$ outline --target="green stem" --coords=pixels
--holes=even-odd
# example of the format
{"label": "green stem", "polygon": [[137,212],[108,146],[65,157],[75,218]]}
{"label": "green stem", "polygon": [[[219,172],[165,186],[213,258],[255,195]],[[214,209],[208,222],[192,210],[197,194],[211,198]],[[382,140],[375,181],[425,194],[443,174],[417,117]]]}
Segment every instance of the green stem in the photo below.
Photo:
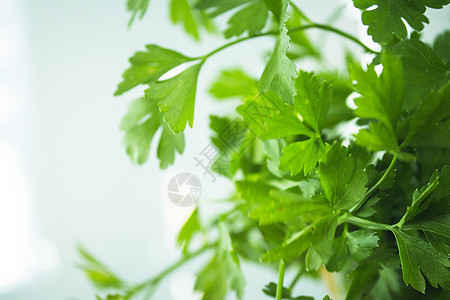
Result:
{"label": "green stem", "polygon": [[372,195],[386,179],[392,170],[394,166],[397,159],[397,153],[393,158],[390,164],[383,175],[376,183],[366,194],[362,201],[357,204],[354,208],[350,210],[350,212],[355,213],[361,208]]}
{"label": "green stem", "polygon": [[[352,41],[360,46],[367,52],[374,54],[379,54],[379,52],[373,50],[364,44],[357,38],[343,31],[328,25],[322,24],[318,24],[314,23],[312,24],[304,25],[296,27],[290,28],[288,30],[289,32],[293,32],[306,30],[314,28],[320,29],[331,32],[335,33]],[[225,49],[234,45],[251,39],[265,36],[278,35],[280,31],[270,31],[262,33],[256,34],[238,39],[231,42],[223,45],[215,49],[209,53],[203,56],[199,57],[192,58],[192,60],[202,60],[202,63],[215,54]]]}
{"label": "green stem", "polygon": [[376,230],[390,230],[394,227],[391,225],[375,222],[357,217],[348,214],[343,216],[343,218],[341,222],[347,222],[365,229]]}
{"label": "green stem", "polygon": [[206,251],[206,250],[210,249],[216,245],[211,243],[211,245],[207,245],[194,252],[183,257],[179,260],[172,264],[155,276],[141,283],[134,286],[129,290],[128,295],[129,296],[133,295],[139,292],[145,288],[145,287],[149,287],[154,289],[150,292],[151,295],[153,293],[157,284],[168,275],[192,259],[200,255]]}
{"label": "green stem", "polygon": [[287,30],[291,32],[305,30],[310,28],[314,28],[323,29],[321,30],[332,32],[346,38],[362,47],[366,52],[374,54],[378,54],[380,53],[370,48],[363,43],[357,38],[343,31],[331,26],[323,24],[318,24],[314,23],[316,24],[312,24],[301,26],[295,27]]}
{"label": "green stem", "polygon": [[283,260],[281,260],[279,266],[279,275],[277,288],[276,293],[276,300],[281,300],[282,298],[283,285],[285,269],[285,264]]}
{"label": "green stem", "polygon": [[409,217],[409,212],[412,211],[416,210],[418,206],[420,206],[425,199],[431,194],[438,185],[439,183],[439,177],[437,177],[430,183],[428,185],[424,192],[422,192],[419,196],[414,202],[407,210],[405,214],[404,214],[402,218],[395,226],[402,227],[402,226],[407,220],[408,215]]}

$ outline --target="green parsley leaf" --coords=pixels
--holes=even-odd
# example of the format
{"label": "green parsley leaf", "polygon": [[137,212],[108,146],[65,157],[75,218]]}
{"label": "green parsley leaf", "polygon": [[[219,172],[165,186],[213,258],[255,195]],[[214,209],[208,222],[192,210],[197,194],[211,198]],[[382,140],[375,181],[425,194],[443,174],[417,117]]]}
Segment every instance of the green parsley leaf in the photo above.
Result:
{"label": "green parsley leaf", "polygon": [[157,102],[159,108],[162,113],[164,119],[175,133],[183,132],[188,121],[190,127],[193,127],[194,109],[197,79],[201,66],[201,63],[188,68],[176,76],[166,80],[157,82],[150,84],[148,89],[145,92],[145,98],[151,101]]}
{"label": "green parsley leaf", "polygon": [[268,18],[268,11],[263,1],[257,1],[243,8],[237,12],[229,19],[228,23],[228,27],[224,33],[225,38],[230,38],[234,36],[239,36],[246,32],[251,36],[256,34],[260,32],[265,26],[267,22]]}
{"label": "green parsley leaf", "polygon": [[224,117],[210,116],[210,128],[217,134],[210,138],[212,143],[218,152],[218,154],[211,166],[211,170],[221,175],[232,178],[239,169],[245,167],[243,162],[246,158],[245,154],[247,149],[254,141],[256,137],[244,122],[238,118],[232,120]]}
{"label": "green parsley leaf", "polygon": [[428,45],[416,39],[402,41],[394,45],[392,48],[388,48],[391,52],[401,58],[403,67],[403,75],[405,102],[405,107],[408,112],[413,112],[416,107],[420,104],[425,96],[432,90],[438,90],[447,82],[450,77],[450,70],[440,59]]}
{"label": "green parsley leaf", "polygon": [[224,300],[228,289],[234,290],[237,299],[242,299],[245,285],[245,280],[242,273],[239,260],[237,254],[233,248],[228,230],[225,225],[221,222],[219,226],[219,243],[216,254],[210,262],[198,275],[195,284],[195,290],[203,291],[203,295],[202,300]]}
{"label": "green parsley leaf", "polygon": [[450,253],[450,238],[445,237],[441,235],[436,234],[430,231],[424,231],[424,234],[427,240],[432,246],[435,250],[443,255]]}
{"label": "green parsley leaf", "polygon": [[288,1],[286,0],[264,0],[265,3],[267,7],[274,15],[281,27],[283,25],[287,18],[286,10],[288,5]]}
{"label": "green parsley leaf", "polygon": [[144,98],[140,98],[130,103],[128,113],[123,119],[121,125],[121,130],[125,131],[124,142],[126,147],[126,151],[133,163],[142,164],[146,162],[148,157],[151,143],[156,132],[162,126],[162,132],[159,143],[157,153],[160,160],[160,167],[164,169],[173,163],[175,159],[175,152],[183,153],[185,144],[183,133],[174,134],[163,120],[160,112],[155,102]]}
{"label": "green parsley leaf", "polygon": [[141,84],[149,84],[155,82],[163,75],[170,70],[183,63],[192,60],[192,59],[172,50],[167,49],[156,45],[146,45],[147,50],[136,52],[129,60],[132,66],[126,70],[122,75],[123,81],[119,84],[117,89],[114,94],[116,96],[120,95]]}
{"label": "green parsley leaf", "polygon": [[325,82],[320,82],[319,79],[310,73],[300,71],[295,84],[297,93],[294,99],[294,103],[295,107],[300,114],[305,123],[306,123],[318,133],[320,134],[330,107],[333,96],[332,88]]}
{"label": "green parsley leaf", "polygon": [[393,294],[397,294],[400,290],[400,283],[398,273],[394,270],[386,266],[382,265],[378,273],[378,278],[371,292],[374,300],[383,300],[391,298]]}
{"label": "green parsley leaf", "polygon": [[310,246],[320,256],[323,265],[327,262],[331,256],[333,251],[333,242],[339,214],[336,213],[322,217],[300,231],[295,233],[286,241],[280,245],[270,250],[260,258],[264,262],[275,262],[281,260],[289,261],[296,258],[306,251]]}
{"label": "green parsley leaf", "polygon": [[378,242],[379,238],[374,231],[366,230],[356,230],[347,234],[347,244],[351,254],[354,259],[359,262],[367,258],[371,255],[373,248],[378,247]]}
{"label": "green parsley leaf", "polygon": [[125,131],[124,141],[127,153],[130,157],[133,163],[141,164],[145,163],[148,157],[151,143],[153,137],[161,125],[161,116],[156,104],[143,98],[140,98],[131,102],[128,109],[128,113],[122,120],[120,128],[121,130]]}
{"label": "green parsley leaf", "polygon": [[414,237],[398,229],[393,229],[392,232],[394,233],[398,246],[401,262],[404,281],[406,285],[410,285],[417,290],[424,293],[426,285],[424,277],[425,275],[431,285],[436,288],[440,286],[447,290],[450,289],[450,262],[448,258],[443,256],[439,253],[428,243],[416,237]]}
{"label": "green parsley leaf", "polygon": [[347,261],[348,255],[348,250],[346,240],[347,242],[347,234],[345,229],[344,232],[337,238],[333,241],[333,254],[332,254],[330,259],[327,263],[326,265],[326,269],[331,272],[336,272],[341,271],[344,267]]}
{"label": "green parsley leaf", "polygon": [[450,30],[449,32],[448,30],[436,37],[436,38],[433,45],[433,51],[441,60],[447,67],[448,69],[450,66],[450,54],[448,50],[449,48],[450,50]]}
{"label": "green parsley leaf", "polygon": [[202,300],[224,300],[228,289],[226,273],[225,267],[222,262],[220,257],[216,255],[200,272],[197,276],[194,287],[195,290],[203,292]]}
{"label": "green parsley leaf", "polygon": [[380,200],[380,198],[376,196],[373,196],[358,210],[356,215],[363,218],[367,218],[373,216],[377,211],[374,207]]}
{"label": "green parsley leaf", "polygon": [[391,255],[389,250],[383,250],[382,256],[372,257],[362,262],[349,274],[349,278],[352,280],[346,296],[346,300],[358,300],[365,299],[368,297],[375,300],[396,299],[399,295],[396,294],[400,291],[399,277],[397,271],[399,267],[398,256]]}
{"label": "green parsley leaf", "polygon": [[[407,35],[407,30],[403,20],[405,20],[414,30],[421,31],[424,27],[423,23],[429,23],[428,19],[424,14],[427,6],[434,8],[441,8],[450,2],[448,0],[436,1],[431,2],[427,0],[417,0],[414,5],[406,0],[352,0],[356,8],[363,10],[362,17],[363,24],[368,25],[368,34],[371,35],[374,41],[383,44],[393,41],[394,37],[401,39],[405,39]],[[371,10],[366,10],[375,5],[377,7]]]}
{"label": "green parsley leaf", "polygon": [[424,186],[419,192],[417,189],[413,195],[413,202],[410,208],[407,210],[405,219],[406,223],[402,225],[402,229],[418,229],[435,234],[440,235],[434,237],[438,238],[442,237],[442,240],[450,239],[450,189],[449,185],[450,179],[450,168],[446,165],[442,170],[442,172],[438,178],[437,172],[433,174],[428,185]]}
{"label": "green parsley leaf", "polygon": [[254,133],[262,139],[269,139],[297,135],[304,135],[312,137],[316,135],[313,131],[305,126],[300,120],[294,106],[285,104],[281,98],[272,93],[267,93],[263,94],[259,94],[255,99],[249,99],[236,109],[243,117],[245,121],[250,127]]}
{"label": "green parsley leaf", "polygon": [[415,146],[423,146],[427,147],[431,146],[438,147],[450,147],[450,100],[450,83],[448,83],[438,91],[431,92],[422,103],[412,117],[410,123],[408,135],[403,143],[404,145]]}
{"label": "green parsley leaf", "polygon": [[331,207],[325,202],[308,200],[296,194],[284,191],[278,191],[274,189],[270,191],[270,193],[266,200],[261,204],[250,209],[249,213],[249,217],[258,221],[260,225],[265,225],[279,222],[288,224],[294,222],[309,222],[314,220],[331,212]]}
{"label": "green parsley leaf", "polygon": [[396,153],[399,153],[397,142],[396,133],[397,124],[403,107],[403,93],[402,66],[401,61],[390,54],[384,53],[382,59],[383,67],[383,71],[378,78],[373,65],[369,65],[366,72],[359,66],[353,64],[350,68],[351,78],[356,81],[355,87],[361,97],[354,99],[357,106],[356,113],[359,117],[376,120],[380,123],[371,123],[369,130],[361,130],[356,140],[362,145],[366,145],[370,149],[374,151],[385,150]]}
{"label": "green parsley leaf", "polygon": [[183,133],[174,134],[173,131],[168,128],[168,126],[163,126],[163,127],[157,151],[157,156],[160,161],[160,168],[165,169],[171,165],[175,162],[175,153],[177,152],[181,154],[184,152],[185,142]]}
{"label": "green parsley leaf", "polygon": [[242,299],[244,293],[245,281],[240,267],[240,263],[237,254],[233,248],[231,239],[227,228],[224,223],[220,223],[220,237],[219,247],[222,253],[218,253],[223,256],[224,262],[228,276],[231,290],[234,290],[238,299]]}
{"label": "green parsley leaf", "polygon": [[276,176],[281,178],[288,174],[287,172],[279,169],[283,149],[286,147],[286,142],[282,139],[274,139],[270,140],[262,140],[261,145],[262,150],[266,156],[267,160],[267,167],[270,172]]}
{"label": "green parsley leaf", "polygon": [[398,153],[399,149],[397,139],[387,127],[382,124],[378,123],[370,123],[368,130],[364,129],[360,130],[357,135],[357,143],[362,146],[365,146],[372,151],[387,151],[391,153]]}
{"label": "green parsley leaf", "polygon": [[394,131],[402,110],[403,102],[403,95],[402,64],[400,60],[388,53],[384,53],[382,58],[383,70],[379,78],[377,75],[373,65],[369,65],[366,72],[359,65],[351,65],[350,70],[351,78],[356,81],[355,88],[361,97],[354,99],[357,106],[356,113],[359,117],[378,120],[391,131]]}
{"label": "green parsley leaf", "polygon": [[[435,234],[440,235],[434,238],[446,237],[445,238],[450,239],[450,209],[448,204],[443,204],[447,206],[443,207],[439,206],[435,206],[434,208],[439,210],[432,213],[422,215],[421,218],[417,218],[412,221],[405,224],[402,228],[406,230],[407,229],[418,229]],[[444,238],[441,239],[445,240]]]}
{"label": "green parsley leaf", "polygon": [[428,184],[420,189],[416,189],[413,194],[411,206],[407,208],[407,210],[403,218],[406,222],[422,212],[427,208],[434,197],[433,192],[439,184],[439,173],[437,170],[432,176]]}
{"label": "green parsley leaf", "polygon": [[283,150],[283,154],[280,161],[280,167],[285,170],[290,170],[292,175],[297,174],[303,170],[304,174],[308,174],[315,169],[316,165],[319,160],[319,148],[321,148],[321,142],[317,139],[308,139],[304,141],[296,142],[287,145]]}
{"label": "green parsley leaf", "polygon": [[320,268],[322,264],[322,259],[318,253],[313,249],[315,248],[309,248],[306,253],[305,258],[305,269],[308,271],[318,271]]}
{"label": "green parsley leaf", "polygon": [[280,222],[294,224],[301,224],[310,223],[330,213],[331,208],[326,201],[322,201],[316,199],[312,200],[303,195],[297,193],[279,190],[265,182],[259,181],[254,182],[250,181],[239,181],[234,182],[240,198],[245,200],[245,208],[247,209],[249,217],[258,221],[261,225],[272,224]]}
{"label": "green parsley leaf", "polygon": [[326,196],[332,206],[336,206],[343,210],[349,209],[363,199],[366,191],[367,175],[361,170],[355,170],[355,162],[353,157],[347,155],[347,149],[336,143],[328,150],[326,162],[321,162],[319,165],[320,180]]}
{"label": "green parsley leaf", "polygon": [[441,168],[446,165],[450,165],[450,148],[423,147],[417,149],[416,153],[417,161],[418,165],[421,170],[420,178],[420,182],[427,182],[431,176],[436,170]]}
{"label": "green parsley leaf", "polygon": [[274,50],[264,71],[259,82],[260,90],[264,92],[269,90],[275,93],[281,97],[285,103],[292,104],[296,90],[295,89],[296,67],[292,61],[285,55],[289,47],[289,38],[287,35],[287,30],[284,26],[278,36]]}

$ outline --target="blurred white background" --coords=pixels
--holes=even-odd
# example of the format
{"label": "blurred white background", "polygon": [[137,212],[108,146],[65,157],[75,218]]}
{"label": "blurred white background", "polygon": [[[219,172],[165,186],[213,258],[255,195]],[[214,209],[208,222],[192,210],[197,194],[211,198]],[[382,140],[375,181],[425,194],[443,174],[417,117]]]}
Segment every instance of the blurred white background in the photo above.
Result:
{"label": "blurred white background", "polygon": [[[234,47],[212,58],[200,72],[194,127],[186,132],[187,147],[184,155],[168,170],[160,171],[155,151],[151,152],[148,163],[139,167],[131,164],[122,145],[122,135],[118,129],[121,118],[126,112],[129,101],[140,95],[142,88],[115,99],[112,95],[130,56],[148,43],[154,43],[180,51],[187,55],[198,56],[222,44],[221,37],[206,38],[200,43],[193,42],[181,29],[170,24],[166,1],[152,0],[147,15],[131,27],[127,27],[129,16],[125,8],[125,0],[110,1],[106,0],[0,0],[0,299],[46,300],[61,299],[94,299],[95,290],[76,267],[78,260],[76,244],[81,243],[125,279],[139,281],[156,273],[178,257],[174,242],[174,234],[191,210],[176,207],[166,198],[165,189],[170,177],[181,171],[193,172],[201,179],[204,188],[201,203],[214,209],[213,199],[223,199],[232,189],[231,183],[222,179],[213,183],[195,165],[193,157],[209,144],[208,114],[230,111],[227,105],[214,103],[206,92],[209,84],[222,67],[241,66],[257,77],[262,72],[264,55],[272,45],[271,38],[261,38]],[[370,41],[361,25],[359,12],[348,1],[296,1],[311,19],[323,23],[340,7],[342,11],[336,26],[360,37],[369,45]],[[198,263],[189,265],[180,273],[163,282],[153,299],[189,299]],[[245,299],[265,299],[260,288],[277,277],[273,271],[260,269],[254,265],[243,265],[248,281]],[[340,51],[343,41],[338,37],[310,30],[313,39],[323,41],[330,70],[337,67],[343,73],[344,52]],[[432,22],[424,31],[425,40],[430,41],[444,28],[448,28],[450,12],[448,8],[427,13]],[[327,293],[324,286],[305,279],[297,286],[301,293],[320,297]],[[298,67],[309,69],[312,65],[306,62]]]}

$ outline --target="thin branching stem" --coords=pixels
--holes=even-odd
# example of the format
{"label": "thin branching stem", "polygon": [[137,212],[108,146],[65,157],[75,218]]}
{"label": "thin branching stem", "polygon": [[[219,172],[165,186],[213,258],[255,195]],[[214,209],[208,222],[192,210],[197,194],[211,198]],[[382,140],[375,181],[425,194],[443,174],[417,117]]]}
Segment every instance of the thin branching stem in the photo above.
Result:
{"label": "thin branching stem", "polygon": [[210,245],[207,245],[194,252],[191,253],[183,257],[179,260],[169,266],[155,276],[141,283],[134,286],[128,291],[128,295],[130,296],[140,292],[147,287],[150,289],[149,293],[152,294],[156,289],[156,285],[163,279],[168,275],[180,267],[194,258],[202,254],[216,245],[214,244]]}
{"label": "thin branching stem", "polygon": [[394,156],[390,164],[381,178],[377,181],[375,185],[372,186],[366,194],[362,201],[357,204],[354,208],[350,210],[350,212],[355,213],[360,209],[373,194],[380,186],[386,179],[391,172],[392,171],[397,159],[397,155],[394,155]]}
{"label": "thin branching stem", "polygon": [[427,188],[415,199],[413,204],[407,210],[400,221],[395,225],[398,227],[402,227],[402,226],[407,220],[410,211],[414,211],[417,207],[421,205],[424,199],[425,200],[430,195],[439,184],[439,176],[432,181],[432,182],[428,184]]}
{"label": "thin branching stem", "polygon": [[362,228],[372,230],[392,230],[394,226],[390,225],[376,222],[361,218],[354,216],[350,214],[346,214],[345,216],[344,214],[342,221],[347,222]]}
{"label": "thin branching stem", "polygon": [[[314,23],[291,28],[288,28],[288,31],[291,32],[302,31],[315,28],[335,33],[357,44],[363,48],[366,52],[374,54],[378,54],[380,53],[370,48],[363,43],[357,38],[348,33],[329,25],[323,24]],[[252,35],[238,39],[223,45],[215,49],[209,53],[203,56],[199,57],[192,58],[192,60],[202,60],[202,63],[215,54],[227,48],[245,41],[256,38],[261,37],[267,36],[278,35],[281,31],[275,30]]]}
{"label": "thin branching stem", "polygon": [[279,266],[279,275],[277,287],[276,294],[276,300],[281,300],[282,298],[283,284],[284,280],[285,268],[285,264],[283,260],[281,260]]}

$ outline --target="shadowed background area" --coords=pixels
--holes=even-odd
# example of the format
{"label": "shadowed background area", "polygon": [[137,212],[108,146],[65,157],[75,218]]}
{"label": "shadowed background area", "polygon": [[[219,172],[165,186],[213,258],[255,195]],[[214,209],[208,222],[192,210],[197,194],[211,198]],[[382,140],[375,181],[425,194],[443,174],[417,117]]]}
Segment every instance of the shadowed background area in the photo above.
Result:
{"label": "shadowed background area", "polygon": [[[209,144],[208,114],[229,111],[228,104],[214,102],[207,92],[210,82],[223,67],[240,66],[256,77],[261,74],[267,54],[264,49],[271,49],[274,41],[269,37],[253,40],[231,48],[208,61],[200,75],[196,102],[194,128],[186,131],[186,149],[173,166],[161,172],[155,156],[156,146],[152,146],[148,163],[143,166],[133,166],[124,150],[119,124],[130,100],[140,95],[143,89],[137,89],[130,94],[116,98],[112,95],[130,56],[150,42],[194,56],[201,55],[224,43],[220,37],[206,37],[199,43],[194,42],[177,26],[170,24],[166,1],[152,0],[147,15],[128,29],[129,15],[126,11],[125,1],[11,0],[0,0],[0,299],[94,299],[95,291],[83,274],[76,266],[79,260],[75,246],[80,243],[127,280],[140,281],[156,273],[178,257],[174,241],[176,232],[192,209],[176,207],[167,199],[166,190],[170,177],[181,172],[191,172],[199,177],[203,187],[201,199],[209,211],[220,209],[212,204],[215,199],[224,199],[233,190],[230,182],[220,179],[213,183],[195,164],[193,157]],[[306,14],[319,23],[335,17],[335,26],[358,36],[368,45],[373,45],[360,24],[360,14],[349,1],[320,0],[300,3]],[[195,262],[161,284],[154,299],[199,299],[191,292],[197,268]],[[336,36],[310,31],[312,40],[320,42],[324,51],[328,69],[343,69],[345,55],[336,44],[345,44],[364,60],[362,52]],[[244,272],[248,280],[245,299],[265,299],[260,289],[277,275],[273,271],[260,269],[254,265],[244,265]],[[449,27],[449,7],[439,11],[427,10],[431,23],[423,32],[426,41],[431,41],[441,28]],[[307,279],[303,279],[297,288],[304,294],[322,296],[326,287]],[[311,69],[311,62],[305,61],[297,67]]]}

